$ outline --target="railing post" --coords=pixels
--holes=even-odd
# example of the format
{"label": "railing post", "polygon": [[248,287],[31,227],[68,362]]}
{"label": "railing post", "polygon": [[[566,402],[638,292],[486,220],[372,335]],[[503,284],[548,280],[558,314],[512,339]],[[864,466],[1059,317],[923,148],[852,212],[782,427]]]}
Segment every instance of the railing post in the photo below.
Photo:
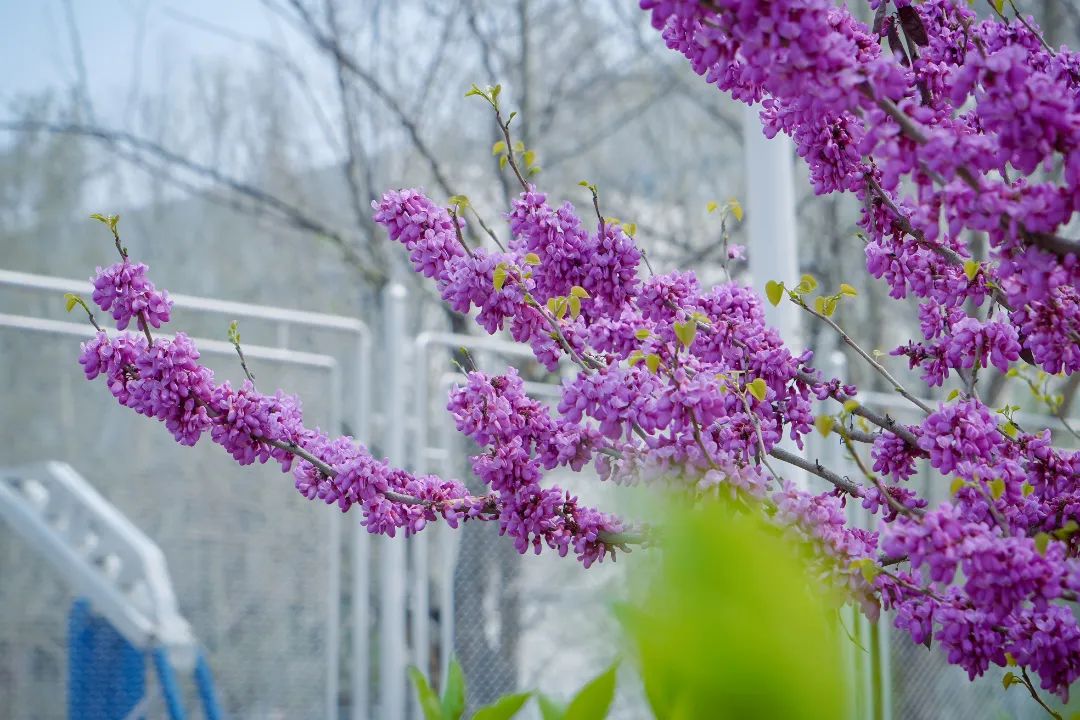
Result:
{"label": "railing post", "polygon": [[[351,521],[352,533],[352,656],[350,666],[350,692],[352,703],[351,720],[368,720],[370,708],[370,612],[371,540],[366,528],[360,522],[360,517],[357,512]],[[355,351],[356,385],[352,419],[353,431],[361,442],[370,443],[370,425],[368,421],[370,411],[371,367],[370,346],[366,333],[358,333]]]}
{"label": "railing post", "polygon": [[[380,585],[380,635],[379,718],[404,718],[406,707],[406,621],[405,613],[406,565],[406,547],[401,538],[381,536],[378,540]],[[404,464],[406,451],[405,409],[402,400],[404,391],[405,329],[407,292],[401,284],[393,283],[384,292],[384,373],[381,396],[385,401],[383,416],[385,420],[385,449],[390,461],[399,465]]]}
{"label": "railing post", "polygon": [[[800,278],[797,245],[793,175],[793,147],[790,139],[782,135],[769,139],[763,135],[758,106],[746,106],[743,115],[743,137],[747,194],[745,205],[748,236],[749,264],[753,287],[761,294],[768,280],[783,281],[787,287],[794,287]],[[785,301],[774,307],[768,302],[764,303],[766,322],[776,329],[794,355],[802,351],[797,307]],[[782,475],[799,487],[806,488],[809,482],[805,472],[792,466],[785,466]],[[782,442],[783,446],[793,452],[802,454],[792,442]]]}

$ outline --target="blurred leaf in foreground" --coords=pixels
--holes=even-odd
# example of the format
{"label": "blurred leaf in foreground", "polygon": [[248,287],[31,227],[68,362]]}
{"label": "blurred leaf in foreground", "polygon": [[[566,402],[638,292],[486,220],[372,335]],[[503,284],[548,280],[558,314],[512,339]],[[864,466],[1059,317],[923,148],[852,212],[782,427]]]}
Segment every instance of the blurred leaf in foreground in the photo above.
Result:
{"label": "blurred leaf in foreground", "polygon": [[831,718],[844,716],[843,666],[840,659],[839,632],[807,573],[798,544],[777,529],[725,503],[713,502],[691,509],[669,510],[658,569],[640,584],[644,590],[635,603],[620,606],[617,611],[637,654],[648,700],[658,720],[773,718]]}

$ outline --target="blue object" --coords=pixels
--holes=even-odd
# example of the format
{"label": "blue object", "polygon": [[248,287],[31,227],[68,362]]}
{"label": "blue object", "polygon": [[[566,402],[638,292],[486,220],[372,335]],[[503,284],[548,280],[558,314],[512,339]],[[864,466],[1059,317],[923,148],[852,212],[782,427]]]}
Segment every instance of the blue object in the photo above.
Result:
{"label": "blue object", "polygon": [[[69,720],[126,720],[146,695],[146,660],[144,651],[128,642],[106,619],[94,613],[88,600],[80,597],[72,605],[69,616]],[[165,646],[154,646],[150,652],[170,720],[185,720],[185,715],[179,683]],[[201,650],[195,659],[194,678],[206,720],[223,720],[208,662]]]}
{"label": "blue object", "polygon": [[170,720],[184,720],[185,716],[176,675],[168,658],[167,650],[163,646],[158,646],[153,649],[152,655],[164,699],[169,715]]}
{"label": "blue object", "polygon": [[197,657],[194,672],[195,679],[203,707],[206,720],[222,720],[223,716],[217,700],[211,673],[209,665],[206,660],[204,654],[200,651]]}
{"label": "blue object", "polygon": [[142,651],[132,645],[106,620],[94,614],[88,600],[80,598],[73,603],[69,615],[69,692],[68,703],[70,720],[123,720],[144,697],[146,689],[145,664]]}

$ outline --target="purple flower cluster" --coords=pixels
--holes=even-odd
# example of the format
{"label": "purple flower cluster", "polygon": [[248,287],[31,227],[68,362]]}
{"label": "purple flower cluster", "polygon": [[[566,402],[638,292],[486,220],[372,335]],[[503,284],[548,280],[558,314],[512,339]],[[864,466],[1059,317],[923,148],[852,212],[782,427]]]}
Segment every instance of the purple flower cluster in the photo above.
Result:
{"label": "purple flower cluster", "polygon": [[[557,467],[594,468],[616,483],[659,482],[698,497],[721,494],[771,518],[814,551],[816,576],[876,618],[882,607],[918,643],[937,644],[973,677],[1012,660],[1036,674],[1042,687],[1064,698],[1080,673],[1080,627],[1068,605],[1080,595],[1080,452],[1053,448],[1049,432],[1026,433],[969,392],[906,427],[848,406],[857,388],[814,372],[811,353],[793,354],[765,322],[761,297],[731,281],[705,290],[689,271],[639,278],[640,252],[622,226],[602,220],[590,232],[569,203],[554,208],[536,187],[527,186],[506,215],[512,237],[504,252],[464,246],[462,221],[415,189],[388,192],[374,204],[374,219],[405,247],[415,271],[433,280],[443,300],[491,333],[507,330],[552,371],[566,360],[577,365],[554,409],[530,397],[516,370],[494,376],[472,371],[447,405],[460,431],[480,445],[471,467],[488,492],[475,497],[458,481],[415,475],[372,456],[362,445],[306,428],[296,398],[216,382],[189,338],[159,339],[101,333],[84,344],[80,360],[87,378],[102,376],[120,403],[163,422],[181,444],[194,444],[205,431],[241,464],[277,460],[305,497],[358,510],[371,533],[415,533],[432,521],[494,520],[520,551],[572,553],[587,566],[622,549],[631,535],[618,519],[586,506],[543,476]],[[881,23],[871,29],[828,0],[641,0],[669,46],[686,55],[695,71],[743,102],[759,102],[766,133],[791,135],[819,193],[851,191],[861,199],[868,271],[887,283],[892,298],[917,297],[922,337],[897,349],[932,387],[992,366],[1003,373],[1022,358],[1051,373],[1080,371],[1080,266],[1074,242],[1057,235],[1080,206],[1080,58],[1068,51],[1048,52],[1028,24],[979,19],[961,1],[875,1]],[[880,426],[880,435],[844,438],[871,442],[872,469],[860,483],[817,470],[835,489],[815,495],[788,482],[771,466],[785,437],[800,445],[815,423],[813,401],[834,402]],[[168,320],[169,301],[146,280],[146,267],[125,262],[99,271],[93,297],[124,329],[133,317],[146,330]],[[950,501],[932,508],[905,484],[923,460],[950,489]],[[853,527],[843,511],[850,495],[878,519],[876,531]],[[974,232],[989,238],[988,259],[965,245]],[[1064,168],[1063,183],[1028,176],[1051,166]]]}
{"label": "purple flower cluster", "polygon": [[[772,518],[818,549],[822,580],[845,592],[875,618],[880,606],[895,609],[895,622],[920,642],[936,639],[954,661],[976,675],[1003,658],[1002,642],[1018,642],[1020,620],[1029,608],[1048,613],[1063,598],[1068,559],[1058,543],[1044,555],[1025,532],[1030,528],[1057,529],[1080,512],[1080,497],[1065,491],[1077,462],[1073,455],[1050,448],[1042,436],[1009,437],[999,426],[999,417],[973,398],[944,404],[920,424],[880,434],[872,446],[874,470],[900,482],[912,476],[921,457],[943,476],[958,476],[964,481],[953,502],[927,513],[927,501],[904,486],[869,484],[853,493],[888,529],[884,553],[907,558],[914,568],[926,567],[936,590],[927,590],[919,576],[904,573],[871,583],[856,567],[875,560],[877,534],[848,526],[839,494],[812,495],[785,482],[776,488],[759,461],[786,433],[798,441],[812,427],[811,399],[849,400],[857,390],[836,380],[813,380],[809,354],[793,356],[764,322],[760,297],[730,282],[704,292],[692,273],[674,273],[649,278],[614,307],[607,300],[555,323],[582,365],[576,376],[565,380],[556,415],[526,395],[516,373],[494,379],[474,372],[452,396],[450,407],[460,429],[487,449],[474,458],[474,471],[499,497],[501,531],[513,537],[519,550],[579,547],[581,525],[566,522],[572,508],[563,492],[542,486],[543,469],[566,463],[582,468],[592,456],[602,476],[620,483],[679,479],[690,492],[723,494],[772,506]],[[924,355],[939,359],[942,379],[950,372],[992,365],[1003,371],[1020,356],[1021,345],[1014,325],[1002,319],[978,321],[962,312],[964,301],[984,302],[989,290],[983,270],[970,275],[897,235],[919,262],[920,273],[901,263],[904,287],[925,298],[920,308]],[[550,212],[544,197],[528,189],[509,216],[519,239],[501,260],[522,288],[500,312],[511,317],[512,335],[530,343],[536,336],[513,331],[536,320],[528,293],[563,294],[588,280],[576,263],[588,264],[592,246],[568,204]],[[493,293],[488,267],[458,259],[460,272],[473,274],[471,306],[483,306],[483,295]],[[527,269],[514,257],[535,252],[541,262]],[[750,396],[749,384],[763,380],[763,398]],[[696,327],[691,342],[680,336],[689,324]],[[563,347],[548,348],[555,361],[566,354]],[[1055,645],[1047,653],[1069,654],[1071,648]],[[538,326],[550,338],[551,325]]]}
{"label": "purple flower cluster", "polygon": [[284,470],[291,469],[293,456],[288,450],[268,444],[273,441],[300,444],[305,432],[300,404],[296,398],[278,391],[273,397],[259,393],[251,381],[247,381],[235,391],[227,381],[213,389],[209,405],[215,413],[211,435],[214,442],[220,445],[241,465],[253,464],[257,459],[261,464],[272,458],[281,463]]}
{"label": "purple flower cluster", "polygon": [[[641,0],[669,46],[685,55],[696,72],[743,102],[760,102],[766,135],[784,131],[794,139],[817,192],[853,191],[866,206],[861,223],[870,238],[866,250],[869,272],[887,281],[895,298],[911,293],[956,307],[968,299],[980,306],[993,286],[1001,289],[994,299],[1007,304],[1012,328],[961,329],[953,342],[905,347],[928,381],[939,385],[950,369],[971,367],[970,363],[1008,363],[1023,348],[1049,373],[1080,370],[1080,264],[1077,241],[1056,243],[1049,241],[1080,207],[1080,117],[1074,109],[1080,90],[1075,53],[1048,51],[1024,21],[979,20],[964,3],[942,0],[904,5],[904,20],[880,2],[883,22],[871,30],[830,0]],[[968,279],[961,265],[971,256],[960,240],[970,230],[989,234],[993,258]],[[1065,168],[1064,184],[1029,182],[1026,176],[1059,162]],[[889,53],[882,52],[880,43],[888,37]]]}
{"label": "purple flower cluster", "polygon": [[147,266],[143,264],[134,264],[126,260],[105,268],[97,268],[97,274],[92,280],[94,287],[92,298],[103,310],[111,312],[118,329],[125,330],[133,318],[137,320],[137,326],[141,331],[146,323],[156,328],[169,321],[172,302],[165,291],[157,291],[146,276]]}
{"label": "purple flower cluster", "polygon": [[512,370],[506,376],[490,377],[478,372],[469,373],[466,385],[456,388],[451,394],[448,409],[455,419],[458,430],[489,450],[472,458],[474,472],[494,491],[500,506],[500,532],[514,538],[515,546],[522,554],[531,546],[538,554],[545,543],[564,557],[571,548],[587,567],[608,553],[614,554],[614,547],[605,542],[600,533],[615,534],[623,529],[617,519],[581,505],[577,499],[556,486],[543,487],[543,470],[566,464],[578,471],[591,459],[592,449],[601,442],[598,433],[570,419],[554,419],[547,407],[527,396],[520,376]]}

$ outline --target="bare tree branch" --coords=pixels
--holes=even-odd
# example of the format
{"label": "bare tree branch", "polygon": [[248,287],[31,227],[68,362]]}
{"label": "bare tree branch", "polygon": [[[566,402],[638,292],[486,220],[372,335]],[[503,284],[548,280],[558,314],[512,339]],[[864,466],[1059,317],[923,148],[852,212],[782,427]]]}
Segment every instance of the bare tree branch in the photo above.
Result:
{"label": "bare tree branch", "polygon": [[302,210],[259,187],[224,174],[220,171],[178,154],[158,143],[121,130],[114,130],[77,123],[58,123],[28,120],[16,121],[0,121],[0,129],[15,132],[40,132],[87,137],[101,142],[110,148],[125,147],[129,150],[148,153],[176,167],[184,169],[244,196],[277,213],[297,229],[317,234],[329,240],[345,253],[347,259],[359,268],[369,282],[379,284],[385,281],[384,273],[361,256],[354,243],[346,239],[343,235]]}
{"label": "bare tree branch", "polygon": [[[354,75],[388,108],[405,130],[417,152],[424,158],[436,183],[442,191],[448,195],[456,194],[451,183],[442,168],[434,152],[422,137],[417,123],[382,83],[369,71],[365,68],[334,39],[328,35],[320,28],[311,14],[299,0],[289,0],[290,5],[299,17],[298,26],[316,46],[324,51],[345,70]],[[273,9],[278,9],[273,5],[269,5]]]}

